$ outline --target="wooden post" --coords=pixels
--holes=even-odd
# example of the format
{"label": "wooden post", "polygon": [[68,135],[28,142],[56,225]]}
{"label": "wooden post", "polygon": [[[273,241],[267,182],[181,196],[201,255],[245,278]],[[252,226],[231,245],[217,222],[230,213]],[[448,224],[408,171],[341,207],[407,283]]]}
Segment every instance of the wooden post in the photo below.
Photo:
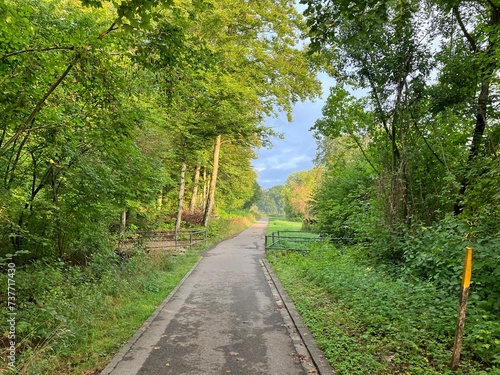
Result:
{"label": "wooden post", "polygon": [[465,322],[466,310],[470,284],[472,267],[472,255],[473,251],[472,248],[467,248],[466,253],[462,281],[462,285],[459,304],[457,322],[453,352],[450,366],[452,370],[457,370],[459,365],[462,343]]}

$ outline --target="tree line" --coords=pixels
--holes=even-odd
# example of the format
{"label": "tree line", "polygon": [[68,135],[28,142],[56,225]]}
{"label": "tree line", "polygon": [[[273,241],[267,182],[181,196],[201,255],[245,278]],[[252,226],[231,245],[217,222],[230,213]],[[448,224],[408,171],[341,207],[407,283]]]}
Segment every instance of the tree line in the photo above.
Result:
{"label": "tree line", "polygon": [[[481,328],[469,337],[481,358],[490,364],[497,363],[500,353],[500,324],[498,320],[500,285],[500,165],[498,156],[500,136],[498,104],[499,68],[500,4],[496,1],[483,0],[383,1],[303,0],[311,41],[309,51],[335,79],[320,118],[311,129],[317,138],[318,148],[315,169],[294,174],[285,185],[290,189],[300,180],[299,187],[310,194],[302,201],[308,204],[299,217],[313,216],[318,229],[335,237],[351,237],[359,244],[360,256],[370,262],[380,262],[395,272],[428,282],[451,293],[457,293],[466,246],[474,248],[472,320]],[[322,169],[323,177],[313,184],[307,183],[317,172]]]}
{"label": "tree line", "polygon": [[274,130],[263,125],[263,118],[283,110],[290,113],[294,102],[317,96],[320,87],[315,75],[315,65],[296,44],[306,25],[290,1],[237,2],[204,0],[184,1],[129,0],[125,1],[75,0],[1,0],[0,5],[0,159],[1,181],[0,208],[0,257],[27,261],[43,257],[82,260],[94,252],[111,248],[113,238],[129,229],[154,227],[162,223],[178,231],[185,212],[206,225],[215,207],[221,211],[244,207],[254,197],[256,175],[251,166],[255,148],[269,145]]}

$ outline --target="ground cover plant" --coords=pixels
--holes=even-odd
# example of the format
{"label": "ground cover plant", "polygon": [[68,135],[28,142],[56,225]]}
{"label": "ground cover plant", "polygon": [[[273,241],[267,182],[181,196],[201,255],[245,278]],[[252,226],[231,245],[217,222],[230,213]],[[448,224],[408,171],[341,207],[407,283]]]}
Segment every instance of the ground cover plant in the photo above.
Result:
{"label": "ground cover plant", "polygon": [[[365,245],[338,246],[313,246],[308,253],[284,252],[280,256],[275,253],[269,255],[269,260],[306,323],[338,374],[444,374],[453,373],[449,368],[455,328],[458,296],[445,289],[387,267],[376,267],[369,259]],[[457,374],[500,374],[500,369],[495,364],[495,356],[484,350],[494,345],[494,339],[490,336],[499,322],[491,318],[474,299],[469,304],[461,364]],[[271,221],[271,226],[276,230],[279,225]]]}
{"label": "ground cover plant", "polygon": [[[8,373],[29,375],[50,374],[59,375],[80,374],[98,374],[136,331],[200,258],[199,253],[207,247],[201,247],[176,256],[160,252],[145,253],[139,249],[125,257],[115,252],[95,253],[86,265],[72,265],[59,259],[43,259],[28,265],[17,267],[16,272],[16,358],[16,370]],[[256,218],[248,212],[244,217],[240,214],[226,214],[212,221],[208,246],[233,235],[251,224]],[[0,313],[3,333],[0,372],[7,371],[8,342],[6,333],[8,329],[4,325],[8,318],[8,311],[3,303]],[[1,285],[7,285],[7,272],[3,272],[0,281]]]}

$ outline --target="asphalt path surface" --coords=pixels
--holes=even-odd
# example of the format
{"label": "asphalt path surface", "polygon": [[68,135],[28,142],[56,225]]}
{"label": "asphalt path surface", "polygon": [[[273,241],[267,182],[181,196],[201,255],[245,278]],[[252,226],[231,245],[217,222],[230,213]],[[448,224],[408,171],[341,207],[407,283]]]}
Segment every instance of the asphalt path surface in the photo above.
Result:
{"label": "asphalt path surface", "polygon": [[235,237],[221,243],[205,253],[201,260],[122,350],[100,374],[105,375],[126,375],[189,374],[196,375],[245,374],[296,375],[317,372],[315,368],[305,366],[308,353],[300,350],[302,343],[291,332],[292,324],[287,319],[285,309],[277,302],[279,298],[262,261],[264,257],[264,231],[267,226],[267,220],[261,220]]}

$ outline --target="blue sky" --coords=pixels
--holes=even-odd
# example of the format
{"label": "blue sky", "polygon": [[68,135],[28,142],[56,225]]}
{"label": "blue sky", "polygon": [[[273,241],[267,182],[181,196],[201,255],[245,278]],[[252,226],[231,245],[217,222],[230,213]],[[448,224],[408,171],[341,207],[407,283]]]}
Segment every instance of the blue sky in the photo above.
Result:
{"label": "blue sky", "polygon": [[293,122],[288,122],[285,114],[281,114],[278,118],[267,118],[264,125],[272,127],[278,132],[284,134],[284,140],[276,139],[273,140],[274,147],[270,149],[261,149],[257,151],[258,159],[253,161],[254,168],[259,175],[257,181],[262,188],[269,188],[276,185],[283,185],[290,174],[297,171],[310,169],[314,166],[313,161],[316,154],[316,141],[309,130],[314,124],[316,120],[322,116],[321,111],[329,92],[329,88],[332,82],[328,76],[321,74],[320,77],[323,87],[323,93],[322,97],[317,99],[313,102],[309,101],[296,104],[293,110]]}

